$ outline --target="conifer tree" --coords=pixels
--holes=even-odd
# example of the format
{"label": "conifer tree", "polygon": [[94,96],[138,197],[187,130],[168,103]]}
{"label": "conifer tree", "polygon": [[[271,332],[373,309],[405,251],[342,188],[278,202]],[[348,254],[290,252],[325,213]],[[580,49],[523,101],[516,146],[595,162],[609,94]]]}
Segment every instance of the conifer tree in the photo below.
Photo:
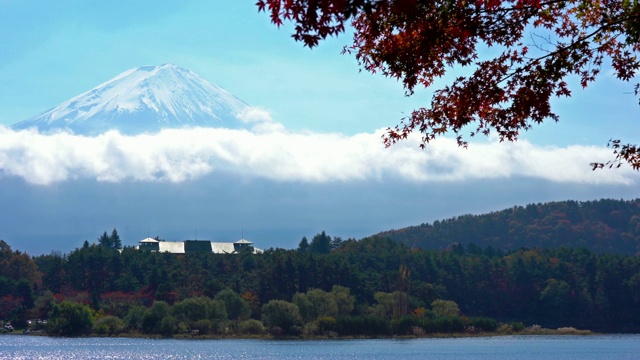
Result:
{"label": "conifer tree", "polygon": [[122,249],[122,245],[121,240],[117,231],[116,228],[114,228],[111,234],[110,239],[111,243],[111,247],[112,247],[116,249]]}
{"label": "conifer tree", "polygon": [[104,247],[112,247],[112,242],[110,237],[108,236],[106,231],[104,231],[102,235],[98,238],[98,244]]}
{"label": "conifer tree", "polygon": [[313,253],[322,254],[326,254],[330,253],[331,247],[331,237],[326,235],[325,230],[321,233],[314,236],[309,246],[309,252]]}
{"label": "conifer tree", "polygon": [[306,236],[305,237],[304,236],[299,244],[297,251],[302,253],[306,253],[309,249],[309,244],[307,239]]}

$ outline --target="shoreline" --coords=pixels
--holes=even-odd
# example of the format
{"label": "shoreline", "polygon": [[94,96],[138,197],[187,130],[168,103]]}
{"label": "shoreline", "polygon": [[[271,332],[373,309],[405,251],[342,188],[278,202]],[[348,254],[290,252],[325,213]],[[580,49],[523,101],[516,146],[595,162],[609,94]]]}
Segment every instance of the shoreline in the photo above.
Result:
{"label": "shoreline", "polygon": [[14,336],[22,335],[27,336],[41,336],[53,338],[113,338],[166,339],[189,340],[272,340],[276,341],[283,340],[343,340],[408,339],[440,339],[471,338],[511,336],[591,336],[604,334],[586,330],[577,329],[570,327],[556,329],[540,328],[527,328],[521,331],[501,332],[471,332],[449,333],[434,333],[419,335],[358,336],[321,335],[279,336],[275,336],[268,334],[245,335],[239,334],[228,335],[212,334],[197,335],[193,334],[178,334],[168,337],[157,334],[129,333],[125,333],[110,335],[93,333],[79,336],[59,336],[47,334],[42,331],[35,331],[24,333],[21,331],[0,334]]}

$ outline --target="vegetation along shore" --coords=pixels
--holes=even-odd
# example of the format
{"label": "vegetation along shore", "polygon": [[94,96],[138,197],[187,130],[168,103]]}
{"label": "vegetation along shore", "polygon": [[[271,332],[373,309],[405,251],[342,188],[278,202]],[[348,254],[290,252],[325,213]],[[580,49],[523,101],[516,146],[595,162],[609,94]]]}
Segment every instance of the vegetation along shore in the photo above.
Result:
{"label": "vegetation along shore", "polygon": [[[13,249],[4,241],[0,242],[0,324],[5,333],[19,333],[23,331],[60,336],[149,336],[212,338],[221,337],[261,337],[344,338],[410,336],[467,336],[497,334],[588,334],[584,329],[600,332],[636,332],[640,330],[640,257],[634,255],[595,253],[586,249],[557,248],[553,249],[525,248],[507,251],[494,248],[455,244],[443,250],[414,249],[385,237],[371,237],[358,240],[332,237],[322,232],[309,240],[304,237],[296,250],[268,249],[262,253],[240,252],[236,254],[195,253],[177,254],[145,251],[132,247],[119,248],[120,241],[89,242],[67,254],[52,253],[33,257]],[[115,229],[110,238],[119,237]]]}

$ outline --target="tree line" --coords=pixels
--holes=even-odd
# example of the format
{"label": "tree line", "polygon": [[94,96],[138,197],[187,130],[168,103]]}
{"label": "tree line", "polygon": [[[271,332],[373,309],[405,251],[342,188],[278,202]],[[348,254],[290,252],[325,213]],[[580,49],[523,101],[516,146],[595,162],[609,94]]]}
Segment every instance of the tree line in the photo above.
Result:
{"label": "tree line", "polygon": [[275,335],[382,335],[483,330],[490,331],[503,324],[513,329],[536,325],[551,328],[570,326],[600,331],[640,331],[640,257],[616,254],[597,254],[585,249],[522,249],[505,252],[489,247],[455,245],[440,251],[411,248],[387,238],[343,239],[322,233],[309,240],[303,239],[296,250],[268,249],[262,254],[245,253],[230,255],[205,253],[177,254],[144,252],[127,246],[120,250],[98,243],[84,245],[67,254],[55,253],[33,257],[10,248],[5,242],[0,243],[0,319],[25,326],[28,319],[49,319],[47,327],[51,334],[68,335],[69,319],[76,319],[82,330],[106,333],[130,331],[152,334],[194,332],[200,334],[248,334],[269,332]]}
{"label": "tree line", "polygon": [[378,236],[388,237],[412,247],[427,249],[444,249],[452,243],[460,243],[466,246],[471,243],[483,247],[492,247],[504,250],[516,250],[523,247],[532,248],[555,248],[560,247],[585,248],[598,253],[616,253],[632,255],[640,253],[640,199],[628,200],[601,199],[597,201],[568,201],[530,204],[481,215],[464,215],[440,221],[379,233]]}

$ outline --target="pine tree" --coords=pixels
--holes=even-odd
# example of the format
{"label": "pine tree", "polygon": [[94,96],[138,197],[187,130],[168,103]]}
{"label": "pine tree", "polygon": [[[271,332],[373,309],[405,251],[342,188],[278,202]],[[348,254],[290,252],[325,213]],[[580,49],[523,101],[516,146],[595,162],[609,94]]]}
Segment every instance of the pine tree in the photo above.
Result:
{"label": "pine tree", "polygon": [[330,253],[331,247],[331,237],[326,235],[324,231],[322,233],[314,236],[309,246],[309,252],[319,254],[326,254]]}
{"label": "pine tree", "polygon": [[106,231],[104,231],[104,232],[98,239],[99,246],[100,245],[104,247],[112,247],[112,245],[111,238],[108,236]]}
{"label": "pine tree", "polygon": [[305,237],[304,236],[299,244],[297,251],[302,253],[306,253],[307,252],[309,248],[309,244],[307,238]]}
{"label": "pine tree", "polygon": [[111,234],[110,239],[111,243],[111,247],[112,247],[116,249],[122,249],[122,245],[121,240],[117,232],[116,228],[114,228]]}

